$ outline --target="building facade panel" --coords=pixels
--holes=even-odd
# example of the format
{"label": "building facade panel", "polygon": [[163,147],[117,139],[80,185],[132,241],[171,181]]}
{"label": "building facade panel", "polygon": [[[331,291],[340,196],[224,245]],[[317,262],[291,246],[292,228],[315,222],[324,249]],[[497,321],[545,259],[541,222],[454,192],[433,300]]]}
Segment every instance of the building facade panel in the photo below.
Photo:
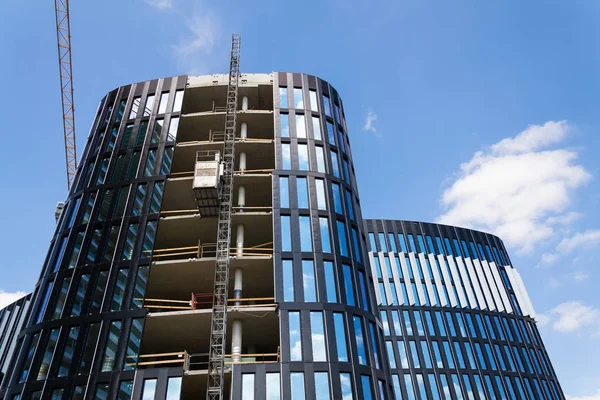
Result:
{"label": "building facade panel", "polygon": [[[371,253],[398,240],[400,249],[405,246],[427,256],[423,271],[402,278],[400,284],[404,287],[422,284],[428,275],[426,269],[441,269],[443,291],[435,298],[429,298],[426,304],[417,305],[400,301],[392,305],[380,305],[380,316],[383,325],[388,359],[396,399],[488,399],[492,398],[529,399],[565,399],[542,342],[534,318],[529,311],[531,304],[522,292],[524,287],[509,262],[501,241],[494,236],[461,228],[405,221],[366,220],[365,225],[370,238]],[[460,294],[463,288],[468,295],[470,290],[478,287],[477,302],[464,302]],[[468,276],[451,273],[454,262],[460,267],[464,262],[470,271]],[[451,302],[449,294],[458,292],[456,303]]]}

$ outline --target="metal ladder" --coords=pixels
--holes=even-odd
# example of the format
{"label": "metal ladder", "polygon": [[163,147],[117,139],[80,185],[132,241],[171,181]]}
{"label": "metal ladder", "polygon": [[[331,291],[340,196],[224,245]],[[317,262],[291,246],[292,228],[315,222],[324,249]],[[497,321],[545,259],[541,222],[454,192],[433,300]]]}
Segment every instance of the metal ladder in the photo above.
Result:
{"label": "metal ladder", "polygon": [[241,36],[233,33],[232,37],[230,58],[229,81],[227,91],[224,149],[223,156],[223,180],[221,200],[219,207],[214,290],[209,356],[207,399],[223,400],[224,375],[224,359],[226,344],[227,308],[230,255],[231,221],[235,156],[236,117],[237,109],[240,50]]}

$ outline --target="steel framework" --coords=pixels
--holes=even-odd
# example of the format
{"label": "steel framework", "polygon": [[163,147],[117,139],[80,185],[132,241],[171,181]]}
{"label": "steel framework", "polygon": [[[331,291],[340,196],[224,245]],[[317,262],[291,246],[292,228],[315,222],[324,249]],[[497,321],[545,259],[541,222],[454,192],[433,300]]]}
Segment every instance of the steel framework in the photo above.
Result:
{"label": "steel framework", "polygon": [[63,122],[68,186],[69,190],[72,184],[77,168],[76,147],[75,124],[73,90],[70,31],[69,8],[69,0],[55,0],[55,8],[59,66],[62,100]]}
{"label": "steel framework", "polygon": [[224,372],[224,360],[226,341],[227,311],[227,303],[230,257],[231,223],[233,185],[235,156],[235,142],[239,73],[240,50],[241,38],[239,34],[232,34],[229,75],[226,105],[224,150],[223,155],[223,180],[221,200],[219,207],[214,291],[209,356],[207,399],[221,400],[223,396]]}

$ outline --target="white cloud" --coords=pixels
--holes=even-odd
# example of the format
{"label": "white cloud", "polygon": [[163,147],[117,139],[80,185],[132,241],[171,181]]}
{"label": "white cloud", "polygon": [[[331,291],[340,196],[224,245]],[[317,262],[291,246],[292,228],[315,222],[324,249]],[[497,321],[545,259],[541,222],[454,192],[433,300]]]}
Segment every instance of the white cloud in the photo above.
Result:
{"label": "white cloud", "polygon": [[595,393],[597,394],[586,396],[567,396],[567,400],[600,400],[600,390],[599,390]]}
{"label": "white cloud", "polygon": [[146,3],[152,7],[161,10],[171,8],[173,7],[173,0],[145,0]]}
{"label": "white cloud", "polygon": [[545,314],[537,313],[536,317],[535,318],[536,321],[538,326],[546,326],[550,322],[550,318],[546,315]]}
{"label": "white cloud", "polygon": [[553,329],[560,332],[577,332],[583,328],[590,327],[595,331],[594,334],[598,333],[598,329],[600,328],[600,310],[577,301],[572,301],[559,304],[549,312],[549,318],[553,321],[552,324]]}
{"label": "white cloud", "polygon": [[582,217],[584,215],[581,213],[572,211],[574,212],[572,212],[567,213],[567,214],[554,217],[550,217],[546,220],[549,224],[564,225],[569,225],[571,224]]}
{"label": "white cloud", "polygon": [[13,293],[9,292],[6,292],[0,289],[0,309],[4,308],[5,307],[19,299],[27,295],[27,293],[25,292],[18,291]]}
{"label": "white cloud", "polygon": [[576,282],[582,282],[588,279],[590,276],[587,272],[581,271],[577,271],[571,274],[572,279]]}
{"label": "white cloud", "polygon": [[541,259],[542,263],[545,264],[549,265],[553,264],[559,259],[559,255],[555,253],[543,253]]}
{"label": "white cloud", "polygon": [[578,233],[570,237],[565,238],[561,241],[557,247],[558,251],[563,254],[567,254],[579,248],[588,249],[592,248],[596,246],[600,243],[600,230],[589,230],[582,233]]}
{"label": "white cloud", "polygon": [[567,209],[572,201],[574,191],[591,179],[590,173],[582,166],[576,164],[577,152],[565,149],[543,150],[547,146],[558,143],[572,131],[566,121],[549,121],[542,125],[534,125],[512,138],[504,139],[484,151],[475,152],[471,160],[461,165],[459,173],[451,186],[444,191],[441,202],[447,211],[437,219],[441,223],[464,226],[496,233],[510,246],[514,246],[521,252],[531,251],[538,243],[550,237],[554,231],[552,225],[575,217]]}
{"label": "white cloud", "polygon": [[512,154],[520,154],[538,150],[560,142],[565,138],[571,129],[566,121],[549,121],[542,125],[532,125],[513,138],[506,138],[495,144],[491,148],[493,153],[501,155]]}
{"label": "white cloud", "polygon": [[375,121],[377,121],[378,117],[376,113],[371,110],[369,110],[366,116],[365,125],[364,123],[363,129],[364,131],[372,133],[374,136],[378,137],[382,137],[383,135],[379,132],[378,132],[376,127],[374,125]]}
{"label": "white cloud", "polygon": [[197,74],[206,73],[206,68],[216,41],[220,33],[219,25],[220,23],[218,17],[211,10],[193,11],[192,16],[188,18],[184,25],[185,29],[185,33],[181,36],[178,44],[172,46],[172,53],[181,69],[190,74]]}

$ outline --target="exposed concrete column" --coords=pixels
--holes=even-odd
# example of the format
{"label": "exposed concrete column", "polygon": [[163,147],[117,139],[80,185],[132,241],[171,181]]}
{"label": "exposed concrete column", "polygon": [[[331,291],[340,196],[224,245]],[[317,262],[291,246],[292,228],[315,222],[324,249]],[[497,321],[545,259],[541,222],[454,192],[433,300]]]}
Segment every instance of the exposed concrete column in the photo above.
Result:
{"label": "exposed concrete column", "polygon": [[247,111],[248,109],[248,96],[243,96],[242,99],[242,109],[243,111]]}
{"label": "exposed concrete column", "polygon": [[243,139],[246,139],[247,137],[247,133],[248,127],[246,122],[242,122],[244,123],[241,123],[240,137]]}
{"label": "exposed concrete column", "polygon": [[231,344],[232,352],[232,357],[234,362],[238,362],[241,361],[242,343],[242,322],[239,320],[234,320],[232,324],[232,346]]}
{"label": "exposed concrete column", "polygon": [[243,212],[243,208],[244,208],[246,203],[245,198],[245,186],[241,185],[238,189],[238,207],[240,207],[239,212]]}
{"label": "exposed concrete column", "polygon": [[243,224],[239,224],[237,225],[236,238],[236,255],[238,256],[242,256],[244,245],[244,226]]}
{"label": "exposed concrete column", "polygon": [[246,169],[246,153],[244,152],[240,152],[239,159],[239,170],[241,171],[245,171]]}
{"label": "exposed concrete column", "polygon": [[[234,272],[234,299],[241,299],[242,297],[242,278],[243,274],[241,268],[237,268]],[[237,306],[241,305],[241,301],[236,301],[235,304]]]}

